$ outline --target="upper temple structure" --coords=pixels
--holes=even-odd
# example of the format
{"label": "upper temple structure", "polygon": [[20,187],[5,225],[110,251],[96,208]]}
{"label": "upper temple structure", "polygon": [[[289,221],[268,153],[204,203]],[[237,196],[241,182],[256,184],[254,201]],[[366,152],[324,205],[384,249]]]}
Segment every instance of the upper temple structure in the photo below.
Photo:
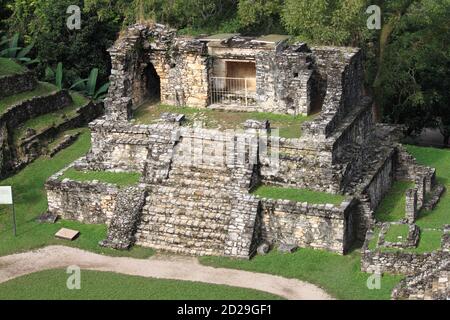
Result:
{"label": "upper temple structure", "polygon": [[[107,223],[108,235],[101,245],[123,249],[135,244],[183,254],[229,256],[249,259],[261,244],[307,247],[345,254],[356,240],[364,241],[376,223],[374,212],[396,179],[414,181],[416,187],[408,193],[404,223],[414,224],[418,210],[427,205],[425,195],[438,190],[435,169],[419,165],[398,142],[402,135],[400,128],[374,123],[371,110],[372,99],[365,95],[363,57],[359,48],[311,47],[304,43],[292,44],[288,36],[274,35],[251,38],[232,33],[192,38],[178,36],[176,31],[159,24],[144,25],[138,24],[125,31],[110,50],[112,62],[111,84],[105,104],[106,116],[91,123],[92,147],[89,153],[70,167],[76,170],[140,173],[139,184],[121,188],[108,183],[75,181],[64,177],[65,168],[46,183],[50,213],[89,223]],[[342,197],[342,201],[321,204],[264,197],[253,191],[261,186],[307,190]],[[370,270],[371,262],[365,261],[364,268]]]}

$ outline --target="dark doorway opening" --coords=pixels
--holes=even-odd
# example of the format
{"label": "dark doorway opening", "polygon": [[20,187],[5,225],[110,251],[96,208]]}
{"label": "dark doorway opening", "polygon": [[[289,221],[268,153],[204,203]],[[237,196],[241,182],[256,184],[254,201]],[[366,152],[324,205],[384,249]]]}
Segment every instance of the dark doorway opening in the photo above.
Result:
{"label": "dark doorway opening", "polygon": [[162,101],[161,100],[161,87],[160,78],[156,71],[156,70],[152,64],[149,64],[144,71],[144,73],[146,80],[146,98],[151,101],[158,102]]}

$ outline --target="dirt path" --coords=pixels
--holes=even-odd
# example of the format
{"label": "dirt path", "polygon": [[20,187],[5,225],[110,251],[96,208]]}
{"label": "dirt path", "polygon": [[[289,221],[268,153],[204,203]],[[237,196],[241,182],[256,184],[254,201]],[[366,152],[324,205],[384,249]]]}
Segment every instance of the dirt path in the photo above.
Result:
{"label": "dirt path", "polygon": [[146,260],[127,258],[108,257],[73,248],[61,246],[50,246],[40,250],[0,257],[0,283],[28,274],[50,269],[65,268],[72,265],[76,265],[83,269],[98,271],[106,271],[135,276],[192,281],[260,290],[292,300],[319,300],[332,299],[325,291],[311,284],[296,280],[265,274],[228,269],[201,266],[196,258],[190,257],[155,256]]}

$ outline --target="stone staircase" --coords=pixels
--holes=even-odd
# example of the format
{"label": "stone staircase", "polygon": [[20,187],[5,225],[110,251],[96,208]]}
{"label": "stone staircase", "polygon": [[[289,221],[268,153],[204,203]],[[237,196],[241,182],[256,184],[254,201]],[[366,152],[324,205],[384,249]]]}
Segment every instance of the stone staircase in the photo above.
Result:
{"label": "stone staircase", "polygon": [[168,179],[152,185],[142,216],[142,220],[137,233],[138,244],[177,253],[193,255],[226,255],[246,258],[250,257],[255,249],[254,230],[260,202],[248,193],[248,187],[251,183],[253,171],[240,168],[197,166],[177,166],[170,171]]}
{"label": "stone staircase", "polygon": [[110,225],[108,229],[108,234],[106,239],[100,242],[100,245],[104,247],[108,247],[120,250],[125,250],[130,248],[134,244],[137,225],[139,224],[143,206],[145,205],[146,193],[145,186],[137,185],[139,186],[132,186],[124,189],[119,192],[113,217],[111,219]]}

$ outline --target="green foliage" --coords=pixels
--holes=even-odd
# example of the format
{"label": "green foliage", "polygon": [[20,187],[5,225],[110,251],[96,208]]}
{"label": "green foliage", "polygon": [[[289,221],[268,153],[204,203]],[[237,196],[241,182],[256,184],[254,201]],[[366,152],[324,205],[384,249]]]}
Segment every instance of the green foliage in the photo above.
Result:
{"label": "green foliage", "polygon": [[385,36],[379,73],[374,85],[380,89],[376,97],[384,108],[385,120],[396,123],[405,123],[408,127],[408,133],[419,132],[425,127],[440,127],[443,134],[448,133],[447,140],[450,135],[450,107],[448,103],[450,99],[450,52],[449,48],[450,28],[447,20],[450,13],[450,0],[424,0],[422,1],[393,1],[388,8],[392,13],[389,21],[392,25],[389,31],[389,37]]}
{"label": "green foliage", "polygon": [[27,56],[31,51],[34,48],[34,44],[32,43],[24,48],[19,46],[20,34],[16,32],[9,40],[6,36],[2,36],[0,43],[0,57],[8,58],[13,59],[18,62],[23,63],[27,65],[38,63],[37,59],[33,60]]}
{"label": "green foliage", "polygon": [[63,81],[64,70],[63,69],[63,65],[60,61],[54,71],[51,67],[47,66],[45,70],[45,79],[49,81],[54,81],[54,82],[56,86],[59,90],[62,90],[64,86]]}
{"label": "green foliage", "polygon": [[283,28],[281,25],[280,17],[284,2],[284,0],[240,0],[238,6],[238,20],[242,30],[252,33],[266,33],[278,30],[282,32]]}
{"label": "green foliage", "polygon": [[[56,66],[59,62],[63,63],[65,70],[65,83],[73,83],[76,79],[87,77],[93,68],[99,68],[99,80],[104,83],[108,78],[110,67],[109,55],[106,50],[112,45],[117,36],[123,16],[116,11],[108,15],[106,13],[110,5],[114,8],[113,4],[118,1],[103,1],[97,2],[89,1],[89,6],[83,7],[83,0],[35,0],[31,2],[27,0],[15,0],[13,5],[14,13],[9,21],[10,29],[26,35],[27,41],[35,43],[35,49],[41,62],[36,71],[43,76],[46,66]],[[66,25],[67,16],[66,11],[69,5],[77,5],[83,9],[82,16],[81,30],[69,30]],[[100,5],[106,6],[100,12],[96,11]]]}
{"label": "green foliage", "polygon": [[0,300],[16,299],[21,300],[79,300],[200,300],[280,300],[277,296],[255,290],[195,282],[148,278],[117,274],[117,273],[82,270],[82,285],[80,290],[68,290],[66,285],[67,279],[66,270],[50,270],[31,274],[12,280],[0,285]]}
{"label": "green foliage", "polygon": [[98,68],[92,69],[88,78],[86,79],[79,80],[72,85],[71,88],[80,92],[84,94],[89,97],[95,101],[103,99],[106,95],[109,88],[110,83],[108,82],[104,84],[97,90],[97,81],[99,72]]}
{"label": "green foliage", "polygon": [[367,7],[365,0],[322,0],[308,1],[286,0],[282,13],[282,19],[288,32],[297,36],[300,40],[314,43],[344,45],[356,45],[361,38],[365,30],[365,20],[367,17],[364,13]]}
{"label": "green foliage", "polygon": [[276,199],[281,199],[294,201],[299,202],[306,202],[312,204],[333,204],[339,206],[345,199],[345,197],[341,195],[336,195],[322,192],[318,192],[305,189],[298,189],[286,188],[270,186],[260,186],[254,192],[255,195],[265,198]]}
{"label": "green foliage", "polygon": [[166,24],[181,29],[190,27],[195,28],[202,28],[210,26],[217,26],[217,24],[229,18],[235,13],[236,5],[237,0],[173,0],[169,1],[165,0],[134,0],[129,6],[133,9],[128,12],[126,20],[129,24],[135,21],[155,21]]}

